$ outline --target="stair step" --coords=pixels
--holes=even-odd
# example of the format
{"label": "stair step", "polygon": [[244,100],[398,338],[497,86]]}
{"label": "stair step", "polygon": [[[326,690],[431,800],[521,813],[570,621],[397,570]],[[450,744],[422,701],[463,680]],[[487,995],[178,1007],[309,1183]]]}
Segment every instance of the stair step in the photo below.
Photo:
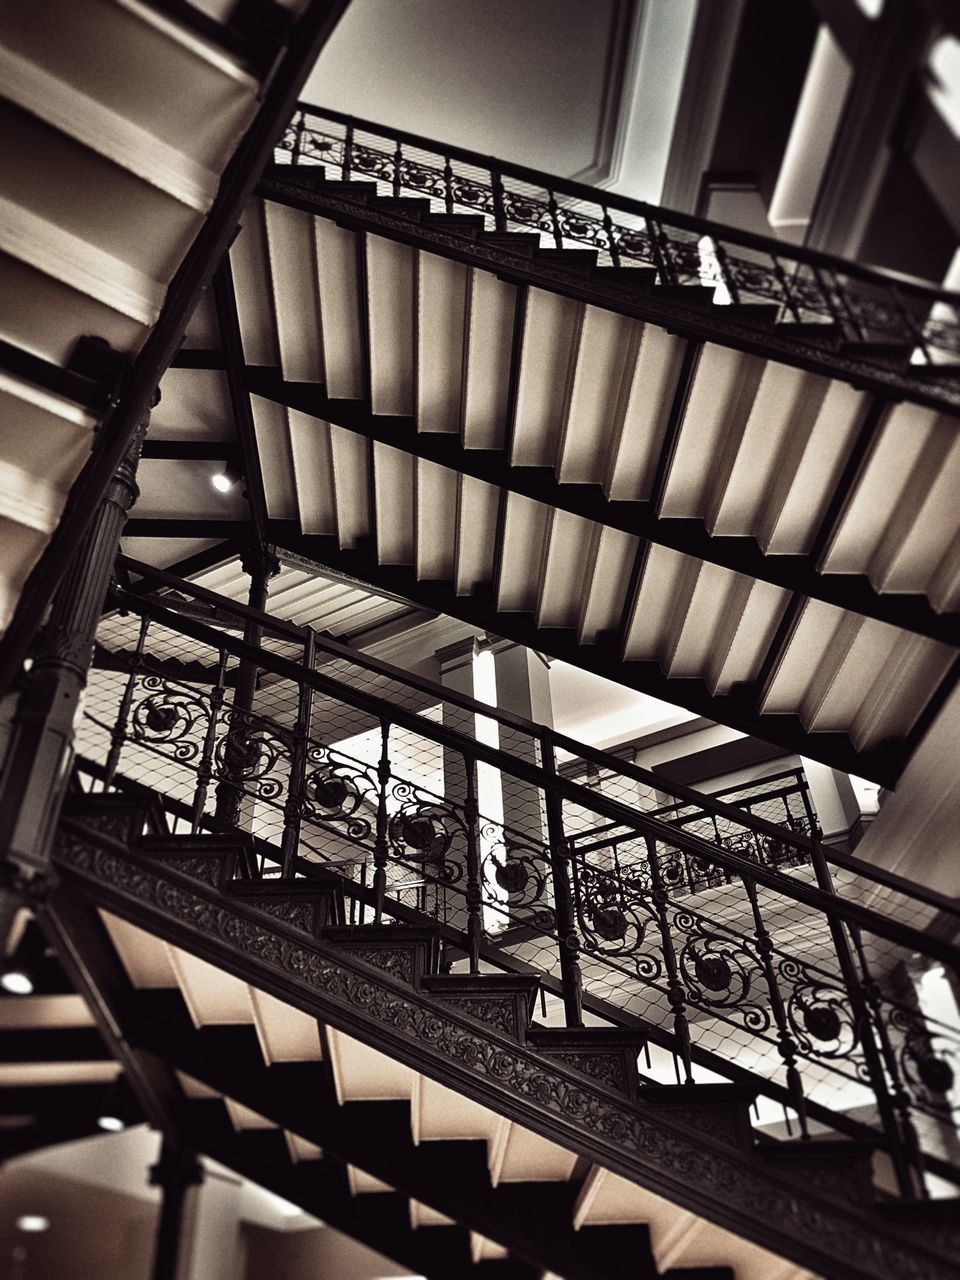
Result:
{"label": "stair step", "polygon": [[643,291],[647,291],[656,284],[657,273],[654,267],[642,266],[630,267],[596,266],[592,273],[595,279],[619,285],[625,285]]}
{"label": "stair step", "polygon": [[715,286],[705,286],[692,284],[668,285],[661,284],[653,286],[650,293],[655,297],[673,301],[679,301],[690,305],[713,306],[716,291]]}
{"label": "stair step", "polygon": [[498,245],[529,257],[533,256],[540,248],[540,236],[533,232],[514,232],[484,231],[478,237],[478,241]]}
{"label": "stair step", "polygon": [[402,925],[361,925],[327,928],[323,931],[322,942],[335,946],[406,984],[418,987],[427,975],[435,973],[439,960],[439,931],[427,927],[421,928]]}
{"label": "stair step", "polygon": [[605,1084],[631,1098],[636,1098],[638,1090],[638,1076],[637,1059],[646,1042],[646,1037],[633,1031],[601,1027],[559,1028],[543,1027],[535,1023],[527,1033],[527,1042],[547,1057],[581,1072],[597,1082]]}
{"label": "stair step", "polygon": [[554,263],[586,273],[592,272],[596,265],[598,254],[596,250],[589,249],[549,248],[538,248],[533,255],[535,259],[549,263]]}
{"label": "stair step", "polygon": [[423,219],[425,224],[458,231],[479,233],[483,231],[485,224],[484,215],[474,214],[446,214],[432,213]]}
{"label": "stair step", "polygon": [[459,1012],[500,1031],[519,1043],[524,1043],[540,986],[540,978],[505,973],[471,975],[441,974],[426,977],[421,984],[422,989]]}
{"label": "stair step", "polygon": [[68,796],[61,811],[63,818],[89,829],[127,848],[131,847],[139,841],[145,829],[152,825],[157,830],[163,822],[163,814],[158,802],[146,797],[131,798],[129,794],[109,793],[92,796],[78,795]]}
{"label": "stair step", "polygon": [[845,1140],[813,1140],[803,1141],[787,1141],[759,1144],[756,1149],[764,1158],[780,1167],[787,1166],[793,1173],[817,1187],[830,1192],[836,1199],[869,1206],[874,1200],[872,1185],[871,1162],[874,1148],[871,1144]]}
{"label": "stair step", "polygon": [[251,841],[239,833],[235,835],[225,835],[145,836],[139,842],[139,848],[166,866],[219,888],[236,881],[241,882],[255,879],[259,871]]}
{"label": "stair step", "polygon": [[637,1102],[666,1112],[676,1121],[709,1137],[745,1151],[751,1150],[754,1144],[750,1115],[750,1107],[756,1095],[756,1089],[752,1086],[728,1084],[650,1085],[639,1088]]}
{"label": "stair step", "polygon": [[345,922],[343,891],[339,878],[329,874],[312,875],[309,879],[281,880],[258,880],[238,881],[228,886],[229,895],[245,906],[264,913],[310,936],[314,936],[327,927],[343,926]]}
{"label": "stair step", "polygon": [[376,208],[399,211],[412,218],[416,217],[419,221],[431,213],[432,207],[429,199],[411,196],[378,196],[369,202]]}

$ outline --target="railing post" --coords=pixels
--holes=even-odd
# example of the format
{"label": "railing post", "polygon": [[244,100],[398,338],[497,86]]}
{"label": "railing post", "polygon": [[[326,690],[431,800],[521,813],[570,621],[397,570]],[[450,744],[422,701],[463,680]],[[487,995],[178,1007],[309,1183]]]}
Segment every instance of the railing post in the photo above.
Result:
{"label": "railing post", "polygon": [[353,157],[354,135],[354,124],[352,118],[347,124],[346,128],[341,169],[341,177],[343,181],[348,181],[351,175]]}
{"label": "railing post", "polygon": [[200,830],[201,822],[209,791],[209,785],[213,775],[214,759],[218,727],[221,722],[221,716],[225,693],[227,655],[225,650],[220,650],[215,683],[211,691],[209,717],[197,773],[198,777],[194,797],[191,831],[195,834]]}
{"label": "railing post", "polygon": [[443,172],[444,180],[444,198],[445,210],[448,215],[453,214],[454,208],[453,191],[452,187],[453,171],[450,157],[448,154],[444,156],[444,168]]}
{"label": "railing post", "polygon": [[608,243],[608,249],[611,259],[611,264],[615,267],[621,267],[621,259],[618,242],[616,236],[616,230],[608,206],[603,205],[603,223]]}
{"label": "railing post", "polygon": [[305,112],[301,109],[297,113],[294,131],[294,143],[291,156],[291,164],[295,166],[299,164],[299,160],[302,146],[302,138],[305,128]]}
{"label": "railing post", "polygon": [[[284,825],[281,842],[282,854],[282,877],[294,878],[299,850],[304,785],[311,723],[313,692],[309,683],[304,681],[300,684],[298,696],[298,713],[293,732],[293,742],[286,802],[284,806]],[[315,658],[315,632],[309,627],[304,642],[303,665],[306,672],[312,672]]]}
{"label": "railing post", "polygon": [[797,1064],[797,1046],[790,1032],[788,1020],[772,960],[774,948],[773,942],[763,920],[759,904],[756,883],[751,877],[744,875],[741,879],[749,899],[754,922],[757,947],[767,986],[771,1008],[778,1035],[778,1049],[786,1067],[786,1081],[798,1119],[801,1135],[804,1140],[809,1138],[805,1097],[802,1080]]}
{"label": "railing post", "polygon": [[[569,872],[569,844],[565,836],[561,798],[548,781],[545,787],[545,804],[560,963],[566,1026],[582,1027],[582,977],[579,960],[580,942],[576,927],[576,917]],[[541,766],[548,775],[554,775],[556,771],[553,738],[547,730],[540,735]]]}
{"label": "railing post", "polygon": [[479,974],[479,954],[482,931],[482,907],[483,903],[479,839],[479,810],[477,794],[477,767],[475,759],[465,753],[463,757],[466,780],[466,795],[463,808],[466,831],[467,854],[465,898],[468,916],[469,959],[471,975]]}
{"label": "railing post", "polygon": [[863,945],[861,930],[857,925],[847,922],[847,928],[853,940],[863,980],[864,993],[879,1038],[882,1057],[893,1088],[893,1105],[896,1110],[902,1144],[911,1163],[913,1192],[923,1198],[929,1197],[924,1177],[923,1157],[917,1133],[910,1112],[910,1098],[904,1086],[897,1056],[882,1015],[882,993],[873,975]]}
{"label": "railing post", "polygon": [[[243,776],[247,763],[250,717],[257,687],[258,667],[254,660],[243,660],[238,664],[236,689],[229,715],[229,729],[224,751],[223,776],[217,788],[216,816],[219,824],[235,828],[240,822],[243,791]],[[242,559],[242,566],[251,579],[247,603],[250,609],[263,613],[267,601],[269,580],[279,572],[279,561],[267,546],[258,546],[247,550]],[[262,637],[262,626],[248,617],[244,629],[244,643],[257,647]]]}
{"label": "railing post", "polygon": [[[900,1193],[903,1197],[912,1198],[917,1191],[909,1147],[888,1089],[884,1063],[873,1036],[871,1013],[864,988],[858,976],[844,928],[844,922],[828,911],[827,915],[831,936],[843,981],[849,998],[871,1085],[884,1131],[890,1143],[891,1158]],[[818,839],[812,835],[812,861],[819,889],[835,897],[835,891],[828,863]]]}
{"label": "railing post", "polygon": [[675,946],[670,929],[668,912],[669,900],[660,869],[655,838],[645,834],[644,838],[649,868],[653,902],[656,909],[668,985],[668,1000],[673,1014],[674,1030],[684,1068],[685,1083],[693,1084],[691,1036],[685,1010],[685,994],[680,978]]}
{"label": "railing post", "polygon": [[393,190],[394,197],[400,197],[402,189],[401,175],[402,163],[402,144],[398,138],[395,144],[394,155]]}
{"label": "railing post", "polygon": [[378,793],[374,855],[374,873],[373,886],[375,902],[374,923],[379,925],[382,921],[383,908],[386,888],[386,870],[389,855],[387,796],[389,783],[391,775],[389,753],[389,722],[385,719],[381,719],[381,753],[377,768],[378,786]]}
{"label": "railing post", "polygon": [[42,884],[49,868],[49,855],[63,799],[72,773],[76,717],[94,651],[95,638],[128,512],[139,495],[135,477],[149,415],[141,421],[117,470],[107,484],[89,526],[57,587],[49,617],[34,642],[32,666],[25,672],[0,775],[0,861],[8,861],[7,874]]}
{"label": "railing post", "polygon": [[563,248],[563,238],[559,215],[558,207],[554,191],[548,189],[548,206],[551,222],[555,246],[558,250]]}
{"label": "railing post", "polygon": [[507,221],[505,199],[505,191],[500,170],[491,167],[490,173],[494,210],[494,225],[497,232],[507,232]]}
{"label": "railing post", "polygon": [[123,746],[127,739],[127,728],[131,706],[138,676],[142,668],[142,662],[149,625],[149,619],[142,617],[140,624],[138,639],[130,665],[130,670],[115,723],[111,733],[111,743],[105,764],[101,791],[107,792],[112,784],[118,765]]}

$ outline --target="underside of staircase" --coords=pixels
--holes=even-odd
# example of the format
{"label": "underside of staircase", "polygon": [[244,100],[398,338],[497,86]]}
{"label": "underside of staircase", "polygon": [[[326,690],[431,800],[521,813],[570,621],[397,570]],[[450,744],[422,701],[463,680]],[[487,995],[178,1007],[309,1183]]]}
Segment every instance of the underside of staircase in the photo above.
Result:
{"label": "underside of staircase", "polygon": [[[858,338],[820,312],[801,323],[748,282],[738,303],[729,296],[744,263],[707,282],[691,263],[705,238],[684,230],[685,273],[625,256],[626,232],[578,231],[573,199],[561,206],[564,234],[525,227],[515,204],[502,229],[489,211],[463,212],[478,194],[416,195],[432,171],[369,149],[354,164],[278,163],[267,169],[238,236],[168,375],[141,471],[147,490],[127,530],[143,559],[153,538],[185,550],[254,534],[314,562],[864,777],[892,785],[957,678],[958,528],[952,495],[959,479],[957,356],[940,350],[920,364],[908,345],[860,326]],[[246,475],[246,503],[237,492],[214,503],[198,487],[219,456]],[[832,305],[822,270],[772,259],[779,272],[811,270]]]}
{"label": "underside of staircase", "polygon": [[8,0],[0,17],[0,132],[3,142],[0,200],[0,366],[0,525],[5,553],[0,585],[0,632],[4,632],[0,683],[5,689],[14,678],[52,591],[107,484],[149,410],[158,381],[179,346],[189,314],[234,231],[237,217],[319,51],[345,6],[345,0],[289,0],[203,7],[171,0],[54,0],[39,7],[27,0]]}

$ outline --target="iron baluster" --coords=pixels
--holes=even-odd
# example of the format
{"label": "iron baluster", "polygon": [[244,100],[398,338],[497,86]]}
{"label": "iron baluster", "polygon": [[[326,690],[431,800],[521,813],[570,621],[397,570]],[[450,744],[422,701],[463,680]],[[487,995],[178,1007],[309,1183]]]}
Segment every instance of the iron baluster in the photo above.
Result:
{"label": "iron baluster", "polygon": [[448,153],[444,158],[443,181],[444,179],[444,198],[445,210],[448,215],[452,215],[454,210],[453,187],[453,173],[450,155]]}
{"label": "iron baluster", "polygon": [[[903,1197],[912,1197],[915,1193],[912,1161],[888,1087],[884,1064],[873,1035],[871,1014],[864,989],[856,970],[843,922],[831,911],[827,911],[827,917],[833,945],[854,1018],[854,1022],[885,1134],[889,1140],[891,1158],[900,1193]],[[830,869],[818,839],[812,835],[812,862],[819,888],[832,896],[836,894]]]}
{"label": "iron baluster", "polygon": [[750,902],[757,948],[767,987],[778,1038],[778,1050],[786,1066],[786,1081],[798,1119],[802,1138],[809,1139],[805,1095],[801,1076],[797,1064],[797,1045],[790,1031],[788,1019],[773,964],[774,944],[764,922],[759,904],[756,883],[751,877],[743,876],[742,881]]}
{"label": "iron baluster", "polygon": [[200,830],[203,814],[208,796],[210,783],[213,776],[218,726],[220,722],[225,693],[227,654],[225,650],[220,650],[218,660],[216,680],[210,694],[210,711],[197,771],[197,783],[195,788],[191,826],[191,831],[194,835]]}
{"label": "iron baluster", "polygon": [[[294,878],[299,848],[304,795],[304,788],[312,713],[313,694],[310,685],[305,681],[299,685],[297,720],[294,725],[287,796],[284,806],[284,825],[281,839],[282,861],[282,877]],[[315,654],[315,632],[309,627],[304,643],[303,664],[308,671],[313,669]]]}
{"label": "iron baluster", "polygon": [[548,192],[548,207],[555,247],[558,249],[563,249],[563,238],[557,202],[554,191],[551,188]]}
{"label": "iron baluster", "polygon": [[882,1015],[883,996],[873,975],[865,952],[860,927],[847,921],[847,928],[853,940],[862,976],[864,993],[876,1030],[884,1063],[893,1088],[893,1104],[896,1110],[902,1143],[910,1157],[915,1175],[915,1190],[921,1198],[928,1198],[929,1194],[925,1183],[923,1158],[917,1133],[911,1116],[910,1099],[903,1082],[894,1047],[890,1040],[889,1031]]}
{"label": "iron baluster", "polygon": [[739,291],[734,275],[731,270],[725,246],[718,240],[711,238],[714,252],[720,271],[721,279],[727,290],[732,304],[739,304],[741,300]]}
{"label": "iron baluster", "polygon": [[395,144],[393,160],[393,193],[394,197],[400,197],[402,189],[401,175],[402,167],[402,144],[398,137]]}
{"label": "iron baluster", "polygon": [[776,278],[781,288],[783,297],[783,304],[793,317],[794,322],[799,323],[801,319],[800,312],[793,298],[793,293],[786,273],[779,258],[775,255],[771,255],[771,260]]}
{"label": "iron baluster", "polygon": [[105,792],[110,789],[116,772],[121,752],[127,736],[127,728],[130,710],[138,676],[143,664],[143,654],[150,621],[144,616],[141,620],[137,643],[131,661],[129,674],[111,735],[111,744],[104,768],[104,773],[101,790]]}
{"label": "iron baluster", "polygon": [[373,881],[374,901],[374,924],[381,925],[386,887],[386,869],[389,857],[387,796],[391,774],[389,754],[389,738],[390,724],[385,718],[380,721],[381,737],[381,753],[377,768],[378,789],[376,827],[374,850],[374,877]]}
{"label": "iron baluster", "polygon": [[302,144],[302,140],[306,125],[305,114],[301,108],[297,113],[294,131],[294,143],[291,164],[298,165],[300,157]]}
{"label": "iron baluster", "polygon": [[833,323],[837,327],[840,343],[845,339],[845,327],[843,318],[837,307],[833,289],[825,280],[824,272],[818,266],[812,266],[811,271],[819,289],[821,297]]}
{"label": "iron baluster", "polygon": [[[570,880],[571,852],[565,834],[561,798],[548,780],[544,793],[555,915],[566,1026],[582,1027],[582,974],[579,960],[580,950],[580,939],[576,929],[576,914]],[[551,779],[556,773],[554,745],[552,735],[545,731],[540,737],[541,764]]]}
{"label": "iron baluster", "polygon": [[645,834],[644,838],[650,875],[653,902],[656,910],[668,983],[668,999],[673,1016],[674,1031],[683,1063],[686,1083],[693,1084],[692,1063],[692,1048],[688,1021],[685,1010],[685,994],[680,978],[677,957],[669,922],[669,900],[660,869],[655,838]]}
{"label": "iron baluster", "polygon": [[669,253],[669,239],[665,234],[661,224],[656,220],[647,218],[646,223],[655,264],[660,278],[660,285],[676,285],[678,282]]}
{"label": "iron baluster", "polygon": [[467,878],[465,900],[468,917],[468,930],[470,974],[479,974],[479,956],[482,928],[482,896],[479,839],[479,811],[477,795],[477,762],[464,753],[463,759],[466,778],[466,795],[463,809],[466,832],[467,856],[466,872]]}
{"label": "iron baluster", "polygon": [[350,180],[353,157],[354,135],[354,124],[351,119],[346,126],[342,157],[341,176],[343,181]]}
{"label": "iron baluster", "polygon": [[613,223],[608,207],[603,204],[603,226],[607,237],[608,247],[612,265],[616,267],[622,266],[619,248],[619,243],[616,236],[616,229]]}
{"label": "iron baluster", "polygon": [[502,233],[507,231],[507,222],[505,192],[501,172],[497,169],[491,168],[490,173],[494,212],[494,225],[496,231]]}
{"label": "iron baluster", "polygon": [[888,292],[892,300],[894,307],[904,326],[906,334],[910,336],[915,349],[922,351],[925,364],[932,364],[933,362],[922,326],[918,326],[909,309],[904,303],[900,290],[895,283],[888,286]]}

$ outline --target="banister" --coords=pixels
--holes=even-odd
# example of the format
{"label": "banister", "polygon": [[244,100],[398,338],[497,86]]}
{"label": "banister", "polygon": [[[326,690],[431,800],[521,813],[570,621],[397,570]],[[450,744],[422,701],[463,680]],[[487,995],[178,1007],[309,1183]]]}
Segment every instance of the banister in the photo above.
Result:
{"label": "banister", "polygon": [[470,165],[513,177],[544,189],[563,193],[589,203],[656,220],[703,235],[714,236],[779,257],[843,273],[869,283],[904,287],[927,298],[960,308],[960,292],[945,289],[935,283],[891,269],[863,265],[831,254],[644,202],[488,155],[333,110],[299,101],[296,109],[306,115],[337,123],[411,145],[441,157],[447,155]]}
{"label": "banister", "polygon": [[[379,720],[386,714],[392,723],[504,771],[543,790],[554,789],[573,803],[616,820],[626,826],[708,862],[721,866],[737,877],[747,877],[795,901],[811,906],[831,919],[838,918],[902,946],[936,958],[960,971],[960,948],[851,901],[786,876],[694,836],[570,780],[551,775],[533,763],[513,757],[482,742],[329,677],[166,609],[161,603],[114,589],[110,597],[119,606],[167,625],[200,642],[257,665],[297,685],[306,684]],[[782,839],[781,828],[772,827]]]}

